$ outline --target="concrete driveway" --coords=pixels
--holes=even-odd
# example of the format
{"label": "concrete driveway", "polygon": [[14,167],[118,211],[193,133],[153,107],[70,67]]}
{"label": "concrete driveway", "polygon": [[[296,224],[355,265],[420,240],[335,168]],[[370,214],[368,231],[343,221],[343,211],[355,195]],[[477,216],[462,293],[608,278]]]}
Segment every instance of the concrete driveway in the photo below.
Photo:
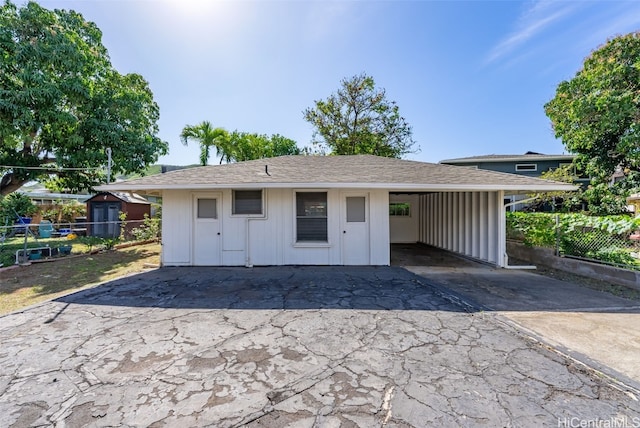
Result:
{"label": "concrete driveway", "polygon": [[420,275],[431,283],[446,287],[481,305],[484,309],[497,312],[557,348],[615,378],[621,379],[640,390],[640,302],[619,297],[584,287],[577,284],[540,275],[532,271],[495,269],[486,265],[465,260],[461,266],[426,267],[422,266],[406,267],[411,271]]}
{"label": "concrete driveway", "polygon": [[364,426],[368,427],[481,426],[574,426],[582,421],[639,421],[640,403],[627,392],[523,336],[490,313],[470,311],[455,295],[401,268],[275,267],[271,268],[165,268],[113,282],[0,318],[0,426],[208,426],[303,427]]}

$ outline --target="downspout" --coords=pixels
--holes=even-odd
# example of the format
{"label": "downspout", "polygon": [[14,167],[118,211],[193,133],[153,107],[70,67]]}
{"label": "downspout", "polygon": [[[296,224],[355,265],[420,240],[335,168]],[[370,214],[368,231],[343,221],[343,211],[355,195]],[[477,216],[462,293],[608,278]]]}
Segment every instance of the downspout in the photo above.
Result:
{"label": "downspout", "polygon": [[249,233],[250,229],[249,224],[249,218],[246,218],[245,221],[245,267],[250,268],[254,267],[253,266],[250,259],[250,238]]}
{"label": "downspout", "polygon": [[506,210],[510,207],[518,204],[522,204],[526,203],[531,202],[538,199],[538,196],[527,198],[522,200],[514,201],[503,205],[502,212],[503,225],[501,226],[504,231],[504,247],[505,251],[503,255],[503,269],[522,270],[534,270],[538,268],[533,265],[515,265],[511,266],[508,262],[508,255],[506,251]]}
{"label": "downspout", "polygon": [[[249,268],[253,268],[253,264],[250,255],[250,222],[258,220],[259,221],[264,221],[268,220],[267,209],[268,206],[267,201],[267,190],[263,188],[263,215],[260,217],[247,217],[245,220],[245,267]],[[266,165],[265,167],[265,171],[269,176],[268,170]]]}

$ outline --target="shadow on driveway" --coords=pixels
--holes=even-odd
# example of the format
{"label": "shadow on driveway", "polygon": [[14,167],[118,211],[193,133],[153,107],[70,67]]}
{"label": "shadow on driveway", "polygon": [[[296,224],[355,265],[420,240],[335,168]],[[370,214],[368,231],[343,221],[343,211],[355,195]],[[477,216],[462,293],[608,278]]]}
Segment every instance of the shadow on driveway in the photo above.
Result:
{"label": "shadow on driveway", "polygon": [[100,286],[60,298],[55,301],[77,304],[141,307],[221,309],[336,309],[381,310],[439,310],[457,312],[470,312],[483,309],[472,303],[467,303],[453,292],[432,284],[400,267],[372,267],[280,266],[276,267],[233,268],[227,267],[169,267],[113,281]]}

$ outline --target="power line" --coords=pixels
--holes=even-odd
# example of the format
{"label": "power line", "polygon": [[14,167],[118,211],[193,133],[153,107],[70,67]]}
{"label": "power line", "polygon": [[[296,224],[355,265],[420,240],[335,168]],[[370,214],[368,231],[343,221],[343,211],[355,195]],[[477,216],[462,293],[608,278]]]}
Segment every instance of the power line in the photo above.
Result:
{"label": "power line", "polygon": [[9,165],[0,165],[0,168],[7,169],[18,169],[37,170],[60,171],[78,171],[97,170],[101,170],[105,167],[86,167],[82,168],[62,167],[35,167],[31,166]]}

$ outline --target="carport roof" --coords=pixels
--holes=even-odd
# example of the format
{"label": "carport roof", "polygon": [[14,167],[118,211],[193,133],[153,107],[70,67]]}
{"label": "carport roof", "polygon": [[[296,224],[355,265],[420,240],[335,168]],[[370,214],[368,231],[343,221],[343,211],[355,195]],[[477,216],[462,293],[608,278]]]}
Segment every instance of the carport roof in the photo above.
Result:
{"label": "carport roof", "polygon": [[301,155],[262,159],[228,164],[183,169],[102,186],[97,190],[154,191],[175,189],[266,188],[375,188],[395,191],[479,191],[504,190],[510,193],[543,191],[576,190],[575,186],[563,183],[517,175],[456,166],[381,157],[370,155],[336,156],[305,156]]}

